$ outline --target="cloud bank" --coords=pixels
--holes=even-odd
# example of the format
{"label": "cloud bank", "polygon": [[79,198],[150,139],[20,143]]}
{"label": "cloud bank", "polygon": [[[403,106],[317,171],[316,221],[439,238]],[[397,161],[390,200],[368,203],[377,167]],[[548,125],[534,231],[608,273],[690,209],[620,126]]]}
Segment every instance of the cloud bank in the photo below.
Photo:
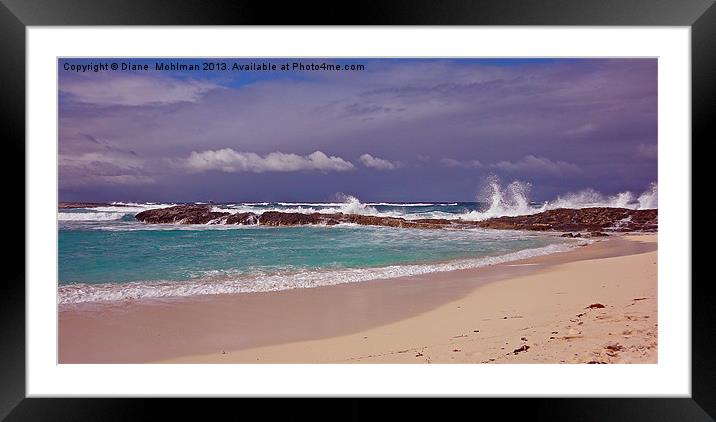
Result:
{"label": "cloud bank", "polygon": [[363,165],[369,168],[373,168],[379,170],[392,170],[396,168],[396,164],[390,161],[373,156],[369,154],[362,154],[359,158]]}
{"label": "cloud bank", "polygon": [[218,150],[208,150],[201,152],[192,152],[188,158],[182,163],[183,167],[192,172],[197,173],[212,171],[218,171],[230,173],[243,172],[261,173],[266,172],[284,172],[307,171],[337,172],[346,171],[354,169],[354,165],[350,162],[335,156],[329,156],[319,150],[304,156],[291,153],[275,152],[262,156],[252,152],[238,152],[230,148],[225,148]]}
{"label": "cloud bank", "polygon": [[125,74],[118,74],[111,77],[96,77],[92,78],[82,77],[69,78],[60,85],[60,92],[71,96],[73,100],[79,103],[110,106],[128,106],[165,105],[184,102],[197,102],[203,94],[220,87],[211,81],[193,80],[183,80],[167,77]]}
{"label": "cloud bank", "polygon": [[[60,197],[66,200],[249,200],[326,200],[336,192],[349,192],[370,201],[473,200],[480,181],[489,174],[532,182],[536,201],[591,187],[607,194],[638,190],[657,178],[658,62],[654,59],[359,59],[367,68],[360,72],[275,73],[251,72],[219,74],[180,72],[58,74],[59,152],[65,158],[59,181]],[[117,184],[148,177],[156,179],[152,186]],[[326,59],[341,64],[358,60]],[[141,167],[125,165],[136,159]],[[83,64],[82,59],[59,60]],[[241,172],[241,183],[236,183],[236,172]],[[311,158],[309,152],[324,152]],[[230,60],[246,63],[252,59]]]}
{"label": "cloud bank", "polygon": [[529,155],[515,162],[505,161],[501,161],[491,165],[491,167],[504,171],[509,172],[538,173],[550,173],[554,174],[573,173],[577,173],[582,170],[575,164],[562,161],[554,161],[544,157],[538,157],[533,155]]}

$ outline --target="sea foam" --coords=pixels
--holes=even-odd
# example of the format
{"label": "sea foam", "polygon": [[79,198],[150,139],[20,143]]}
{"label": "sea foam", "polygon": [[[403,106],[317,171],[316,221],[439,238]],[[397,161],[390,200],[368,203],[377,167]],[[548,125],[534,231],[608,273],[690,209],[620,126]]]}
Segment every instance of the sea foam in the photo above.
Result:
{"label": "sea foam", "polygon": [[92,302],[111,302],[131,300],[154,299],[257,292],[264,292],[324,286],[421,275],[432,273],[470,269],[494,265],[566,251],[576,246],[587,244],[590,240],[580,240],[527,249],[496,256],[490,256],[471,259],[465,259],[429,264],[394,265],[375,268],[349,268],[329,270],[309,270],[250,275],[214,274],[185,281],[161,281],[93,284],[78,283],[59,286],[58,301],[62,305]]}
{"label": "sea foam", "polygon": [[[642,194],[636,194],[630,191],[621,192],[615,195],[606,195],[590,188],[561,195],[550,201],[535,203],[530,198],[531,184],[523,181],[513,181],[503,186],[496,177],[489,177],[476,198],[479,208],[470,210],[459,207],[457,202],[445,203],[425,202],[421,203],[377,202],[364,203],[354,196],[338,194],[339,202],[263,202],[224,204],[213,205],[212,210],[217,212],[240,213],[252,212],[258,214],[269,211],[288,212],[310,214],[314,213],[329,214],[338,213],[401,218],[411,220],[428,218],[479,221],[498,217],[528,215],[554,209],[566,208],[613,207],[636,209],[655,209],[658,205],[658,187],[656,182],[650,184]],[[113,203],[113,206],[99,207],[80,212],[63,210],[59,212],[59,221],[103,221],[118,220],[128,215],[135,215],[141,211],[172,206],[177,204],[131,203]]]}

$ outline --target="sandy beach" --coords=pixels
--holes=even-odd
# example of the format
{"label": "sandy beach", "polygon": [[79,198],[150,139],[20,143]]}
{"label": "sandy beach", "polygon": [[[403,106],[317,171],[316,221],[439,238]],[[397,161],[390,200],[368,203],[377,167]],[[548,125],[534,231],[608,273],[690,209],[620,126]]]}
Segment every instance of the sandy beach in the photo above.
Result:
{"label": "sandy beach", "polygon": [[83,304],[61,307],[59,314],[59,363],[468,363],[657,363],[657,234],[615,236],[566,252],[481,268],[420,276],[266,293],[206,296],[194,298],[119,303],[112,305]]}

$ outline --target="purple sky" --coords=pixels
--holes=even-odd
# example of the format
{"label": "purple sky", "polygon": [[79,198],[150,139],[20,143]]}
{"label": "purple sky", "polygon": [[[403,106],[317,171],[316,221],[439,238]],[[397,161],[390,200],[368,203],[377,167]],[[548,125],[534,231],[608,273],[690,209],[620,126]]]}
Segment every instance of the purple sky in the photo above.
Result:
{"label": "purple sky", "polygon": [[[87,64],[93,60],[63,60],[59,61],[59,200],[130,201],[331,201],[339,191],[367,201],[474,201],[486,177],[496,175],[504,182],[519,180],[532,183],[532,200],[542,200],[590,187],[608,195],[629,189],[638,193],[657,180],[657,59],[590,59],[580,60],[480,59],[474,60],[397,59],[307,60],[303,62],[364,63],[365,71],[185,72],[76,72],[64,69],[65,65]],[[94,63],[120,63],[127,60],[100,59]],[[258,59],[279,64],[296,60]],[[132,60],[153,67],[154,60]],[[246,64],[253,60],[224,60]]]}

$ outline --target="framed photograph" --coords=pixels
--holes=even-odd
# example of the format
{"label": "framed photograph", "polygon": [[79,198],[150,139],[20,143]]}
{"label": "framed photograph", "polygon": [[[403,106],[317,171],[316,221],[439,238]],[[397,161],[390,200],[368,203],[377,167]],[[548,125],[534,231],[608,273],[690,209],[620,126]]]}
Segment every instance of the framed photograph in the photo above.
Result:
{"label": "framed photograph", "polygon": [[[466,4],[461,2],[370,5],[351,16],[332,20],[327,8],[318,14],[246,4],[178,4],[167,14],[163,3],[4,2],[1,6],[5,133],[12,152],[25,155],[24,169],[7,165],[8,181],[25,174],[24,190],[7,196],[25,198],[24,248],[11,249],[26,265],[11,276],[3,293],[2,416],[8,420],[135,419],[159,404],[135,399],[153,397],[407,397],[532,398],[535,411],[558,420],[711,420],[716,408],[708,289],[691,278],[692,138],[709,136],[705,124],[713,113],[715,12],[712,2],[564,2]],[[353,404],[351,417],[361,418],[361,404]],[[481,401],[503,409],[504,401]]]}

